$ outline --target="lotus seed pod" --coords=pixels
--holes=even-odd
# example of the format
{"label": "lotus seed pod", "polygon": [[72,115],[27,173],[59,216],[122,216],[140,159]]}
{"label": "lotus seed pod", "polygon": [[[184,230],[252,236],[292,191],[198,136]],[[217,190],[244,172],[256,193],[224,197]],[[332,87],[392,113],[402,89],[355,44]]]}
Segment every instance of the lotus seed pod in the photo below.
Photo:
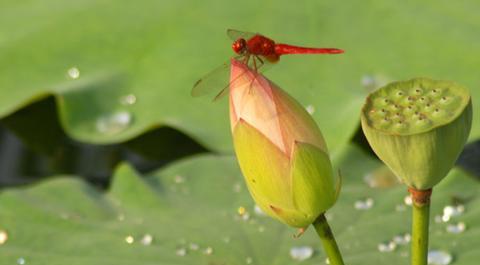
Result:
{"label": "lotus seed pod", "polygon": [[367,98],[361,113],[361,122],[363,131],[370,145],[379,158],[407,185],[418,190],[425,190],[431,188],[442,180],[453,166],[464,146],[470,132],[472,116],[471,98],[467,89],[455,83],[448,81],[438,81],[425,78],[418,78],[407,81],[394,82],[371,93]]}

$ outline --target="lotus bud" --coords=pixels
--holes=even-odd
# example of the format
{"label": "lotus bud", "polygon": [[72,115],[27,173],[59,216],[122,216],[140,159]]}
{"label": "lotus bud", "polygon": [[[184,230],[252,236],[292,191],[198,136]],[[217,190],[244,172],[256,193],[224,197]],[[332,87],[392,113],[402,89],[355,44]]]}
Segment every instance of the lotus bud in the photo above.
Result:
{"label": "lotus bud", "polygon": [[298,102],[265,77],[252,70],[242,63],[232,58],[231,65],[230,102],[230,115],[231,127],[236,155],[250,193],[259,207],[269,215],[291,226],[300,228],[307,227],[322,213],[334,205],[337,195],[334,185],[333,172],[326,145],[322,135],[314,120]]}
{"label": "lotus bud", "polygon": [[368,96],[361,112],[361,122],[364,133],[370,145],[379,158],[395,173],[400,180],[410,187],[419,190],[426,190],[430,189],[442,180],[453,166],[464,146],[470,132],[472,117],[472,107],[470,95],[467,89],[455,83],[447,81],[437,81],[426,78],[417,78],[412,80],[392,83],[373,92]]}

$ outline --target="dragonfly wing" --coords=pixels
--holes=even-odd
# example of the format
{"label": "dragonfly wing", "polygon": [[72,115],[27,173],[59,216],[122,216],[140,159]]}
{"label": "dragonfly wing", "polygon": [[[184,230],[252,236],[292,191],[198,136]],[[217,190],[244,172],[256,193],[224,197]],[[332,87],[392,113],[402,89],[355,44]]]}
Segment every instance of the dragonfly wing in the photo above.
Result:
{"label": "dragonfly wing", "polygon": [[[192,89],[191,94],[193,97],[197,97],[217,93],[213,100],[216,101],[228,94],[228,89],[231,82],[233,82],[247,72],[247,70],[243,73],[239,74],[235,80],[230,80],[230,60],[221,65],[205,76],[197,81]],[[266,60],[256,56],[251,56],[248,61],[248,66],[251,71],[255,71],[261,73],[268,69],[271,64],[266,61]],[[246,58],[242,56],[239,56],[234,59],[246,64]]]}
{"label": "dragonfly wing", "polygon": [[256,35],[258,35],[258,33],[246,32],[241,31],[232,29],[228,29],[227,32],[228,37],[232,40],[235,41],[241,38],[248,40]]}
{"label": "dragonfly wing", "polygon": [[215,93],[229,84],[229,79],[230,75],[229,72],[230,60],[228,60],[200,79],[195,83],[191,91],[191,95],[194,97],[204,96],[213,93]]}
{"label": "dragonfly wing", "polygon": [[[216,101],[222,98],[226,95],[228,94],[230,84],[234,82],[239,78],[241,77],[249,71],[256,71],[252,69],[256,69],[257,73],[262,73],[270,68],[268,67],[272,65],[270,64],[256,56],[252,56],[248,62],[248,66],[249,70],[245,69],[245,71],[239,74],[234,80],[230,80],[230,83],[225,87],[217,94],[213,100],[214,101]],[[236,59],[238,60],[242,62],[244,62],[237,58]]]}

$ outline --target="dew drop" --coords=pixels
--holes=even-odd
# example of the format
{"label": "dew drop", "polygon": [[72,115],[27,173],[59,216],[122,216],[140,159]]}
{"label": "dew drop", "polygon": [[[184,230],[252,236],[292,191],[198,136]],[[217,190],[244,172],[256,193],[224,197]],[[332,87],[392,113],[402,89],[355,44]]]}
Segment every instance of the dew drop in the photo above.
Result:
{"label": "dew drop", "polygon": [[430,250],[428,253],[428,264],[431,265],[447,265],[451,263],[453,258],[452,259],[452,255],[444,251],[436,250]]}
{"label": "dew drop", "polygon": [[256,214],[260,216],[264,216],[266,215],[264,211],[257,205],[255,205],[254,208],[255,215]]}
{"label": "dew drop", "polygon": [[213,248],[212,247],[208,247],[202,252],[206,255],[212,255],[213,253]]}
{"label": "dew drop", "polygon": [[407,233],[403,235],[397,235],[393,237],[393,242],[399,245],[404,245],[408,244],[411,240],[411,235],[408,233]]}
{"label": "dew drop", "polygon": [[404,197],[404,201],[405,205],[410,206],[411,206],[413,201],[412,200],[411,196],[409,195],[408,195]]}
{"label": "dew drop", "polygon": [[289,252],[290,256],[293,260],[302,261],[306,260],[312,257],[314,252],[313,248],[309,246],[300,246],[298,247],[292,247]]}
{"label": "dew drop", "polygon": [[129,95],[122,96],[119,101],[120,101],[120,104],[125,105],[132,105],[136,103],[137,99],[135,95],[133,94],[127,94]]}
{"label": "dew drop", "polygon": [[110,135],[119,133],[123,131],[129,127],[133,119],[132,114],[128,112],[124,111],[121,111],[105,115],[98,118],[96,123],[96,127],[99,132],[104,134],[108,134]]}
{"label": "dew drop", "polygon": [[389,242],[379,243],[377,247],[380,252],[391,252],[395,250],[397,246],[397,244],[395,242],[391,241]]}
{"label": "dew drop", "polygon": [[305,108],[307,112],[311,115],[313,115],[315,111],[315,107],[314,106],[310,104],[311,105],[307,105]]}
{"label": "dew drop", "polygon": [[187,249],[182,247],[181,248],[177,248],[175,253],[176,253],[177,256],[186,256],[187,252]]}
{"label": "dew drop", "polygon": [[17,263],[18,265],[22,265],[26,264],[26,262],[25,258],[21,257],[17,259]]}
{"label": "dew drop", "polygon": [[454,206],[450,205],[448,205],[443,208],[442,222],[447,222],[452,218],[450,217],[454,217],[462,215],[465,210],[465,207],[462,205],[458,205]]}
{"label": "dew drop", "polygon": [[251,257],[247,257],[246,260],[246,264],[252,264],[253,263],[253,259]]}
{"label": "dew drop", "polygon": [[80,72],[78,68],[77,67],[73,67],[67,70],[67,72],[68,76],[72,79],[78,79],[80,76]]}
{"label": "dew drop", "polygon": [[124,239],[127,244],[131,244],[134,243],[134,237],[130,235],[126,237],[124,238],[126,239]]}
{"label": "dew drop", "polygon": [[142,245],[147,246],[151,245],[153,241],[153,236],[150,234],[146,234],[141,238],[140,242]]}
{"label": "dew drop", "polygon": [[330,261],[328,257],[325,259],[325,264],[330,264]]}
{"label": "dew drop", "polygon": [[354,203],[354,205],[355,209],[360,210],[367,210],[371,208],[372,208],[373,204],[374,204],[374,200],[372,198],[368,198],[364,200],[359,200]]}
{"label": "dew drop", "polygon": [[466,226],[464,222],[459,222],[456,224],[450,224],[446,227],[446,231],[450,233],[457,234],[464,232],[466,228]]}
{"label": "dew drop", "polygon": [[2,245],[6,243],[8,239],[8,234],[6,230],[0,230],[0,245]]}
{"label": "dew drop", "polygon": [[189,245],[189,249],[193,251],[195,251],[199,250],[200,246],[198,244],[194,243],[190,243]]}

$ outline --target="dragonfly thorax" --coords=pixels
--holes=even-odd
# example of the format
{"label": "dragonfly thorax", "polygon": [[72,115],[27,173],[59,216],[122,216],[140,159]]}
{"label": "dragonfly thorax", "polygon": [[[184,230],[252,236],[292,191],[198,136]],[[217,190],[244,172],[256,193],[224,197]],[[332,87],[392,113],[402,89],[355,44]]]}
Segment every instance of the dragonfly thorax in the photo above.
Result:
{"label": "dragonfly thorax", "polygon": [[245,39],[241,38],[239,38],[232,44],[232,48],[236,54],[242,55],[246,53],[247,49],[247,43]]}

